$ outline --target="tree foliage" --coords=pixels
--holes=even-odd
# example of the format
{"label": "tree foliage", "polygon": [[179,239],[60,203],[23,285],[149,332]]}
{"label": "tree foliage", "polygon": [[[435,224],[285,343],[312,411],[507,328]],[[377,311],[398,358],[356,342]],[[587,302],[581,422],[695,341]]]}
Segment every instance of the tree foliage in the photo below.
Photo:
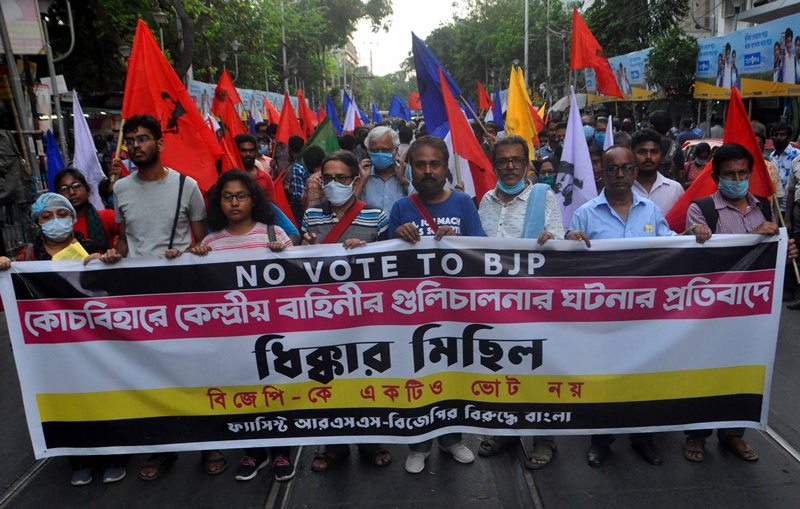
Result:
{"label": "tree foliage", "polygon": [[651,46],[654,40],[676,26],[679,20],[687,14],[689,7],[689,0],[594,0],[584,15],[587,24],[608,56],[620,55],[644,49]]}
{"label": "tree foliage", "polygon": [[[523,65],[524,53],[524,4],[518,0],[490,0],[484,1],[470,0],[467,5],[466,16],[458,17],[434,30],[426,39],[426,43],[454,78],[469,95],[475,96],[476,81],[480,80],[490,87],[507,87],[512,62],[517,59]],[[551,66],[553,83],[563,82],[568,73],[569,61],[569,33],[571,29],[571,8],[576,2],[553,0],[551,4],[550,27],[555,34],[551,34]],[[546,53],[546,3],[530,1],[529,6],[529,86],[544,82],[547,76]]]}
{"label": "tree foliage", "polygon": [[[209,82],[216,82],[224,65],[236,76],[237,87],[281,90],[284,76],[290,79],[293,94],[295,78],[309,90],[322,90],[322,83],[331,84],[332,51],[344,46],[360,20],[369,20],[374,30],[388,29],[387,19],[392,14],[391,0],[86,0],[72,3],[77,40],[72,55],[57,64],[57,72],[65,74],[68,85],[86,94],[120,91],[124,86],[126,67],[118,48],[124,45],[131,45],[138,17],[145,20],[158,39],[160,30],[152,13],[160,10],[168,16],[162,28],[165,54],[181,76],[191,66],[195,78]],[[65,0],[56,0],[49,13],[51,38],[55,55],[63,53],[70,44]],[[283,72],[281,26],[285,28],[288,70]],[[235,40],[241,43],[235,56],[230,43]],[[223,64],[220,53],[227,53],[227,61]]]}
{"label": "tree foliage", "polygon": [[691,96],[694,80],[699,46],[696,39],[684,33],[680,27],[673,27],[654,40],[652,48],[648,55],[647,68],[647,80],[658,85],[664,89],[668,97],[684,100]]}

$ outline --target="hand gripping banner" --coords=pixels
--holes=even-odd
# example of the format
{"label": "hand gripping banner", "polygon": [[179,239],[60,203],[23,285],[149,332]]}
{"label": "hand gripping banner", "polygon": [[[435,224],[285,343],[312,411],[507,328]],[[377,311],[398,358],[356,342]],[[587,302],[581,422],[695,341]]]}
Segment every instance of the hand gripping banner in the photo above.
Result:
{"label": "hand gripping banner", "polygon": [[132,259],[113,266],[75,262],[23,262],[0,274],[0,284],[35,455],[100,454],[304,444],[375,442],[408,444],[449,432],[519,435],[659,431],[739,426],[765,428],[778,327],[787,240],[784,233],[775,237],[752,235],[717,236],[702,246],[689,237],[595,241],[589,250],[579,242],[552,241],[540,248],[534,241],[463,238],[425,239],[415,245],[391,240],[348,251],[338,246],[307,246],[276,254],[253,250],[166,259]]}

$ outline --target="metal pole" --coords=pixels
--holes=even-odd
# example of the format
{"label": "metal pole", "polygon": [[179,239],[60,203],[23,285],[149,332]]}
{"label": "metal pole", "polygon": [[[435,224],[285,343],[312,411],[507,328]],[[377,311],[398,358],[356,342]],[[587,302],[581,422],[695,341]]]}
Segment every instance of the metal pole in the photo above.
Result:
{"label": "metal pole", "polygon": [[281,29],[282,49],[283,71],[283,84],[284,92],[288,92],[289,88],[288,71],[286,51],[285,21],[285,6],[284,2],[280,2],[281,12]]}
{"label": "metal pole", "polygon": [[548,98],[552,103],[551,84],[551,61],[550,32],[550,0],[547,0],[546,5],[547,10],[546,27],[546,51],[547,73],[547,90]]}
{"label": "metal pole", "polygon": [[59,143],[63,157],[68,157],[67,148],[66,132],[61,107],[61,103],[57,85],[56,76],[51,45],[50,44],[49,33],[46,20],[43,16],[41,21],[43,29],[43,33],[45,38],[45,45],[48,68],[51,80],[51,91],[55,108],[56,117],[58,128]]}
{"label": "metal pole", "polygon": [[0,2],[0,35],[2,39],[11,85],[15,103],[20,116],[22,129],[28,131],[32,131],[34,126],[30,117],[30,112],[26,110],[20,76],[18,71],[6,25],[2,7],[2,2]]}
{"label": "metal pole", "polygon": [[524,0],[524,75],[525,87],[527,90],[528,84],[528,72],[529,28],[529,4],[528,0]]}
{"label": "metal pole", "polygon": [[160,23],[159,22],[159,27],[160,43],[162,54],[164,53],[164,48],[163,33],[163,29]]}

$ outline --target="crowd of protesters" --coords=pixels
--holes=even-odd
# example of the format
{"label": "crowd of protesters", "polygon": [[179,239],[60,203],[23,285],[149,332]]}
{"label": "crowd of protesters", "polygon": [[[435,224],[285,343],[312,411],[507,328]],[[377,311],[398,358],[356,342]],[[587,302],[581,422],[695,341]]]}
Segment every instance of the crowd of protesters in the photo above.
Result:
{"label": "crowd of protesters", "polygon": [[[789,144],[790,128],[783,122],[771,127],[774,154],[763,153],[782,204],[778,211],[747,191],[755,159],[743,146],[731,142],[711,149],[709,143],[696,143],[691,160],[684,161],[683,143],[702,136],[689,119],[677,131],[665,111],[652,113],[647,126],[636,127],[632,119],[622,119],[617,132],[607,133],[608,119],[587,114],[582,117],[598,196],[577,209],[568,228],[564,227],[560,205],[554,192],[567,125],[553,114],[539,138],[539,148],[531,154],[527,141],[517,136],[503,136],[492,121],[476,132],[497,176],[497,185],[476,203],[449,174],[449,149],[442,139],[426,135],[424,123],[402,122],[361,128],[340,138],[341,150],[328,154],[318,146],[304,147],[301,137],[292,137],[286,145],[274,141],[276,125],[258,124],[255,135],[240,135],[236,140],[243,168],[225,172],[205,197],[193,179],[161,164],[163,142],[160,121],[147,115],[127,118],[123,132],[128,161],[114,160],[109,166],[110,182],[104,185],[104,200],[113,207],[98,211],[89,201],[90,188],[80,169],[68,168],[55,175],[55,192],[40,195],[32,207],[31,219],[39,226],[39,235],[18,254],[17,261],[49,260],[65,249],[83,249],[86,264],[96,260],[111,264],[124,258],[204,256],[211,252],[238,249],[260,250],[265,256],[300,245],[334,243],[351,250],[372,242],[395,238],[414,243],[427,236],[437,239],[450,235],[534,239],[540,246],[552,239],[578,241],[590,246],[594,239],[691,235],[701,244],[716,234],[778,234],[778,214],[783,214],[792,235],[800,234],[800,208],[793,205],[800,197],[800,151]],[[234,472],[236,480],[249,481],[270,465],[277,481],[289,480],[296,474],[289,447],[246,448]],[[710,160],[719,191],[690,205],[684,231],[672,232],[664,217]],[[72,457],[72,485],[89,484],[95,472],[102,471],[103,483],[124,479],[128,456]],[[756,461],[759,454],[744,440],[744,429],[718,430],[719,444],[744,461]],[[319,446],[310,468],[320,473],[334,467],[350,454],[349,445]],[[179,456],[174,452],[152,454],[137,472],[146,482],[160,478]],[[457,433],[438,436],[439,449],[460,463],[472,463],[476,458]],[[556,456],[556,439],[540,435],[525,466],[534,469],[546,467]],[[650,464],[661,465],[663,460],[652,433],[631,434],[632,447]],[[704,461],[706,440],[712,430],[688,431],[683,453],[687,461]],[[404,468],[412,474],[423,472],[434,440],[410,445]],[[601,466],[609,455],[613,435],[593,435],[586,460],[590,466]],[[388,466],[394,458],[382,444],[360,444],[357,450],[376,467]],[[222,451],[202,451],[202,464],[208,475],[222,474],[229,465]],[[506,437],[489,436],[479,445],[478,455],[491,457],[516,442]],[[290,209],[276,205],[276,186],[282,186]],[[754,130],[763,149],[767,137],[766,127],[754,122]],[[613,134],[616,144],[604,150],[605,137]],[[13,261],[0,256],[0,269],[8,269]],[[794,240],[789,243],[789,259],[797,256]]]}

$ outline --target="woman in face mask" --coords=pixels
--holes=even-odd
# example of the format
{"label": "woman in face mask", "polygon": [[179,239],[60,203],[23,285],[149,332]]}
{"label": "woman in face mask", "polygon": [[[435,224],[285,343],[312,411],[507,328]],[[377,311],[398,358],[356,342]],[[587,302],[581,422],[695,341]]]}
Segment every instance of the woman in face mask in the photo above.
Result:
{"label": "woman in face mask", "polygon": [[[17,259],[21,261],[50,260],[61,251],[76,243],[77,253],[85,253],[88,257],[86,238],[79,232],[74,231],[74,225],[77,219],[76,211],[68,199],[57,193],[43,193],[32,206],[31,218],[39,227],[39,235],[22,249]],[[77,259],[72,256],[68,259]]]}
{"label": "woman in face mask", "polygon": [[558,171],[558,160],[553,156],[544,158],[540,161],[538,171],[538,183],[543,183],[548,185],[555,190],[556,179]]}
{"label": "woman in face mask", "polygon": [[694,159],[685,163],[684,169],[684,173],[687,177],[683,187],[688,188],[691,184],[704,169],[710,158],[711,150],[709,144],[702,142],[696,145],[694,153]]}
{"label": "woman in face mask", "polygon": [[115,214],[113,209],[98,210],[89,202],[90,192],[89,185],[81,172],[74,168],[65,168],[57,173],[54,178],[54,187],[57,192],[69,200],[76,213],[76,222],[73,229],[81,233],[89,245],[87,249],[90,253],[97,252],[104,252],[115,245],[118,234],[118,226],[115,220]]}

